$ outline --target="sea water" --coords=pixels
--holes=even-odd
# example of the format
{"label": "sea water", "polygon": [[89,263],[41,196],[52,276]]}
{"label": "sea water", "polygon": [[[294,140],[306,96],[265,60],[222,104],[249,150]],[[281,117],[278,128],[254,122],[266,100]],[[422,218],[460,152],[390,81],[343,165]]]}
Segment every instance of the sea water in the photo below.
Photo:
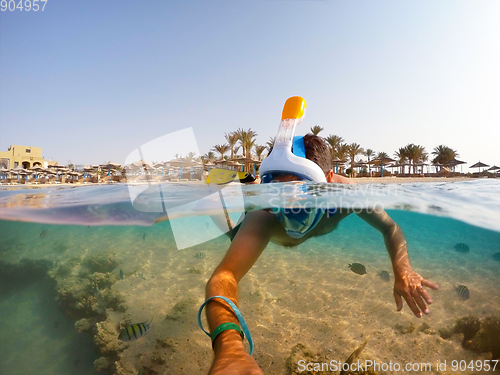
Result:
{"label": "sea water", "polygon": [[[266,374],[308,373],[303,364],[329,363],[322,373],[338,373],[330,364],[344,361],[369,335],[370,339],[360,358],[382,366],[378,373],[398,373],[382,365],[414,366],[410,373],[435,373],[442,372],[485,373],[483,364],[497,354],[498,340],[489,344],[480,339],[500,321],[500,226],[500,182],[493,180],[480,181],[347,186],[331,185],[232,185],[219,188],[197,185],[122,185],[0,190],[0,286],[0,374],[207,374],[211,360],[210,340],[197,328],[196,313],[204,298],[205,284],[231,244],[211,218],[219,216],[237,223],[243,212],[279,206],[293,207],[334,205],[338,208],[374,209],[383,207],[404,232],[413,269],[441,287],[438,291],[430,291],[433,301],[430,315],[417,319],[406,306],[397,313],[393,295],[394,277],[382,235],[352,213],[331,233],[288,248],[270,244],[254,266],[239,284],[239,306],[250,328],[256,346],[254,357]],[[144,322],[154,318],[150,332],[136,341],[122,343],[117,335],[127,324]],[[368,273],[359,276],[347,267],[353,263],[364,264]],[[459,284],[469,288],[470,299],[463,301],[455,290]],[[484,327],[476,334],[464,341],[463,327]],[[389,271],[389,283],[378,276],[380,271]],[[467,244],[468,252],[457,251],[456,244]]]}

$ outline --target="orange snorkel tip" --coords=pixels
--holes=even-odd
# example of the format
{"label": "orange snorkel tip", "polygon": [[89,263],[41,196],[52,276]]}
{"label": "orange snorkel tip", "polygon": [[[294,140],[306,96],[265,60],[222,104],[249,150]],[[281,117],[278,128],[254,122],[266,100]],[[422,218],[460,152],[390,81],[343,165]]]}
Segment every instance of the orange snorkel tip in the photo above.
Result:
{"label": "orange snorkel tip", "polygon": [[303,117],[305,113],[306,108],[306,104],[305,99],[299,96],[295,96],[287,99],[284,106],[281,120],[290,119],[298,119]]}

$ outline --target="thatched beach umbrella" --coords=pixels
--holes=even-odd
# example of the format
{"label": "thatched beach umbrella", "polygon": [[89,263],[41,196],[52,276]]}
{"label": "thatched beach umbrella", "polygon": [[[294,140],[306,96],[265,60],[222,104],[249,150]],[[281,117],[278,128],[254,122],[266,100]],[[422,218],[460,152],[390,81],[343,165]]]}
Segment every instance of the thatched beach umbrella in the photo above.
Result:
{"label": "thatched beach umbrella", "polygon": [[[489,165],[487,165],[479,161],[479,162],[469,167],[470,168],[482,168],[489,167]],[[481,173],[481,169],[479,172]]]}
{"label": "thatched beach umbrella", "polygon": [[[35,166],[31,168],[30,167],[30,172],[33,171],[34,171],[35,176],[35,180],[37,180],[38,176],[38,173],[39,175],[40,171],[43,171],[43,168],[37,165],[38,166]],[[43,176],[43,173],[42,174]]]}
{"label": "thatched beach umbrella", "polygon": [[3,169],[0,169],[1,174],[2,172],[2,181],[4,178],[8,178],[8,175],[7,177],[5,176],[7,173],[7,176],[10,172],[10,170],[6,168],[2,168]]}
{"label": "thatched beach umbrella", "polygon": [[385,163],[386,165],[392,162],[395,162],[395,160],[391,158],[388,157],[380,159],[380,158],[373,159],[373,160],[368,163],[379,167],[380,167],[381,173],[381,177],[383,177],[383,168]]}
{"label": "thatched beach umbrella", "polygon": [[48,168],[56,169],[56,181],[58,181],[59,173],[60,171],[64,172],[68,170],[69,170],[66,166],[62,165],[54,164],[56,165],[48,165]]}
{"label": "thatched beach umbrella", "polygon": [[108,169],[108,181],[110,181],[111,177],[111,170],[115,171],[116,170],[120,168],[121,166],[120,164],[109,161],[108,163],[100,165],[98,166],[102,169]]}
{"label": "thatched beach umbrella", "polygon": [[338,165],[339,163],[342,164],[346,163],[346,160],[342,160],[336,157],[336,158],[333,159],[332,162],[335,163],[336,169],[335,168],[335,173],[338,174]]}
{"label": "thatched beach umbrella", "polygon": [[[449,167],[452,167],[453,169],[453,178],[455,175],[455,168],[457,165],[461,165],[466,164],[466,162],[458,160],[454,158],[454,159],[445,164]],[[462,174],[462,170],[461,168],[461,172]]]}
{"label": "thatched beach umbrella", "polygon": [[369,163],[362,161],[364,160],[360,160],[356,162],[353,165],[354,168],[361,168],[360,176],[362,177],[363,175],[363,167]]}
{"label": "thatched beach umbrella", "polygon": [[496,174],[497,173],[499,172],[500,168],[500,167],[498,167],[495,165],[491,167],[486,171],[491,171],[491,172]]}

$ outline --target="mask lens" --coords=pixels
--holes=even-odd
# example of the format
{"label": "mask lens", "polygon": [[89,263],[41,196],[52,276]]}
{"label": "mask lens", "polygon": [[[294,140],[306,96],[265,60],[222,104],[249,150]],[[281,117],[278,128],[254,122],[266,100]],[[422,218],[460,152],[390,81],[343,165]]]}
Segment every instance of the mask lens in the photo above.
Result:
{"label": "mask lens", "polygon": [[280,182],[299,181],[305,181],[309,180],[305,178],[292,173],[286,172],[270,172],[272,173],[267,173],[261,176],[261,183],[270,183],[274,182],[276,183]]}

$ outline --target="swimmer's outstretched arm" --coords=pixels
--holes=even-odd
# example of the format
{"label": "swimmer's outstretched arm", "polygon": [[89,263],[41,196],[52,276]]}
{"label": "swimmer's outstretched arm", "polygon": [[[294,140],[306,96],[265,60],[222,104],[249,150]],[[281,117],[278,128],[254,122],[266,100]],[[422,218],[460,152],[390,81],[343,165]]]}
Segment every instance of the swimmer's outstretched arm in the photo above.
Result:
{"label": "swimmer's outstretched arm", "polygon": [[412,270],[408,256],[406,239],[401,229],[389,216],[384,210],[378,212],[371,210],[369,211],[365,210],[357,214],[359,217],[381,232],[384,237],[384,241],[390,257],[395,277],[394,294],[398,312],[403,308],[402,297],[404,298],[412,311],[417,317],[421,317],[421,311],[425,314],[430,313],[427,304],[432,304],[432,299],[423,287],[428,287],[437,291],[438,286],[430,281],[423,278],[417,273]]}
{"label": "swimmer's outstretched arm", "polygon": [[[240,229],[234,238],[226,255],[208,282],[206,289],[206,298],[218,295],[227,297],[238,306],[238,283],[253,265],[267,245],[271,238],[277,222],[273,215],[265,211],[256,211],[247,214]],[[246,353],[239,333],[235,330],[226,330],[217,336],[214,342],[214,349],[215,355],[210,374],[263,374],[253,358]],[[230,322],[238,324],[238,321],[231,308],[223,301],[219,299],[209,301],[206,308],[208,321],[211,332],[222,323]]]}

